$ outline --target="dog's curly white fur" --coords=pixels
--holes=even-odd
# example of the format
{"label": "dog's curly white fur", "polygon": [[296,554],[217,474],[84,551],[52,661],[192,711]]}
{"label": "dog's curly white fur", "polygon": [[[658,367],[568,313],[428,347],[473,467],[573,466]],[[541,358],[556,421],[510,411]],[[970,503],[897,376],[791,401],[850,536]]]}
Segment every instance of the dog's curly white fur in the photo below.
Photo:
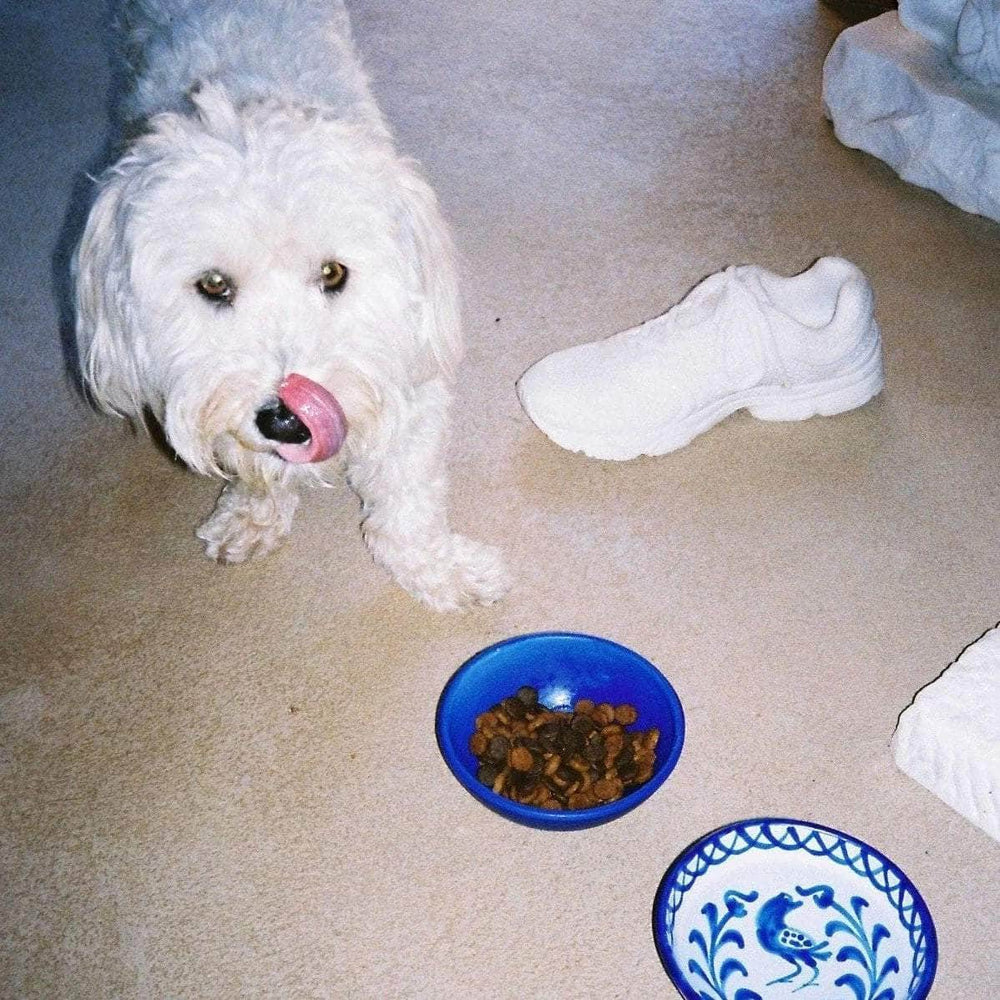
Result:
{"label": "dog's curly white fur", "polygon": [[[447,518],[445,456],[451,383],[461,354],[459,304],[450,242],[435,196],[412,162],[398,154],[357,59],[345,10],[339,0],[127,0],[121,11],[126,57],[134,75],[124,114],[138,133],[119,160],[104,173],[76,255],[77,333],[85,377],[100,406],[138,420],[150,412],[162,425],[173,450],[195,470],[229,479],[213,513],[197,532],[211,557],[232,563],[269,550],[290,530],[302,482],[324,482],[343,471],[362,501],[362,533],[374,557],[409,592],[439,611],[492,602],[504,594],[509,581],[497,550],[452,533]],[[334,458],[295,465],[284,460],[256,418],[291,372],[332,393],[346,419],[346,438]],[[331,294],[321,277],[329,260],[346,267],[346,283]],[[197,283],[206,273],[227,280],[225,299],[211,299]]]}

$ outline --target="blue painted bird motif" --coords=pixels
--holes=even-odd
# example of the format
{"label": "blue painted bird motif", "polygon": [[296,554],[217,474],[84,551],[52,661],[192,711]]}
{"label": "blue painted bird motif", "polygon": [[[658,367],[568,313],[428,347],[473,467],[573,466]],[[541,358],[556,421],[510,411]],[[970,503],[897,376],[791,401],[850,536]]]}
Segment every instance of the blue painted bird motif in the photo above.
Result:
{"label": "blue painted bird motif", "polygon": [[791,895],[783,892],[764,903],[757,914],[756,921],[758,941],[765,950],[780,957],[794,966],[794,970],[788,975],[771,981],[767,985],[790,982],[808,968],[813,970],[811,978],[797,987],[795,991],[814,984],[819,974],[818,961],[825,961],[831,956],[827,941],[816,943],[807,934],[786,924],[786,917],[793,910],[803,905],[801,900],[796,902]]}

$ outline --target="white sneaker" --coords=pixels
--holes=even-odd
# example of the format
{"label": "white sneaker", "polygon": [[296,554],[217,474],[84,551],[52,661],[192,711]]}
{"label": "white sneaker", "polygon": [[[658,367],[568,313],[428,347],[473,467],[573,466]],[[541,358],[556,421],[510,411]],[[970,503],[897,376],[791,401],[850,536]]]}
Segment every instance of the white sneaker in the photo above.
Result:
{"label": "white sneaker", "polygon": [[755,266],[731,267],[704,280],[670,311],[637,327],[596,342],[579,345],[548,355],[529,368],[516,384],[521,404],[535,425],[559,446],[601,459],[627,460],[642,455],[660,455],[679,448],[736,410],[746,408],[755,417],[767,420],[800,420],[817,414],[831,415],[858,407],[880,392],[884,384],[880,334],[873,313],[874,296],[869,282],[856,266],[842,258],[823,257],[804,273],[787,279]]}

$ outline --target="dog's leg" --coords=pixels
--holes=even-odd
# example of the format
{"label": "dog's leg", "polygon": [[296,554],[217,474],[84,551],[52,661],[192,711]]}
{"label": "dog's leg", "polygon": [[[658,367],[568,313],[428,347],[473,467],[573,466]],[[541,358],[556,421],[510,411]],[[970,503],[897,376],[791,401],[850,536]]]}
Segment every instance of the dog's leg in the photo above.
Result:
{"label": "dog's leg", "polygon": [[504,595],[511,584],[498,549],[450,532],[447,514],[447,477],[445,468],[447,389],[435,382],[418,388],[409,423],[383,453],[358,459],[348,470],[349,480],[362,499],[363,535],[376,562],[388,569],[400,586],[435,610],[446,611],[492,603]]}
{"label": "dog's leg", "polygon": [[267,485],[251,486],[240,480],[225,485],[212,514],[197,530],[197,537],[205,543],[206,554],[211,558],[223,563],[239,563],[254,555],[263,555],[271,551],[290,530],[294,514],[299,502],[298,494],[289,487],[273,483]]}

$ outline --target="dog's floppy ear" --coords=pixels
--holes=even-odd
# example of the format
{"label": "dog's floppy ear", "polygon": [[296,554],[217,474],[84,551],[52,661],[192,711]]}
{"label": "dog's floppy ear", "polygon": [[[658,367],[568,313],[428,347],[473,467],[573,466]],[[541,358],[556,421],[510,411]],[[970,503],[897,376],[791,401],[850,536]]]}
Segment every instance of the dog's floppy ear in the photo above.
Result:
{"label": "dog's floppy ear", "polygon": [[435,374],[442,374],[450,380],[454,376],[463,351],[459,292],[451,239],[432,189],[410,163],[401,175],[403,194],[400,223],[407,238],[412,242],[423,294],[423,312],[419,334],[421,345],[436,368]]}
{"label": "dog's floppy ear", "polygon": [[95,401],[102,409],[135,418],[142,417],[143,399],[136,355],[134,306],[129,273],[129,250],[126,235],[128,204],[129,171],[119,165],[104,175],[100,192],[92,207],[73,261],[76,307],[76,333],[81,366],[87,388]]}

